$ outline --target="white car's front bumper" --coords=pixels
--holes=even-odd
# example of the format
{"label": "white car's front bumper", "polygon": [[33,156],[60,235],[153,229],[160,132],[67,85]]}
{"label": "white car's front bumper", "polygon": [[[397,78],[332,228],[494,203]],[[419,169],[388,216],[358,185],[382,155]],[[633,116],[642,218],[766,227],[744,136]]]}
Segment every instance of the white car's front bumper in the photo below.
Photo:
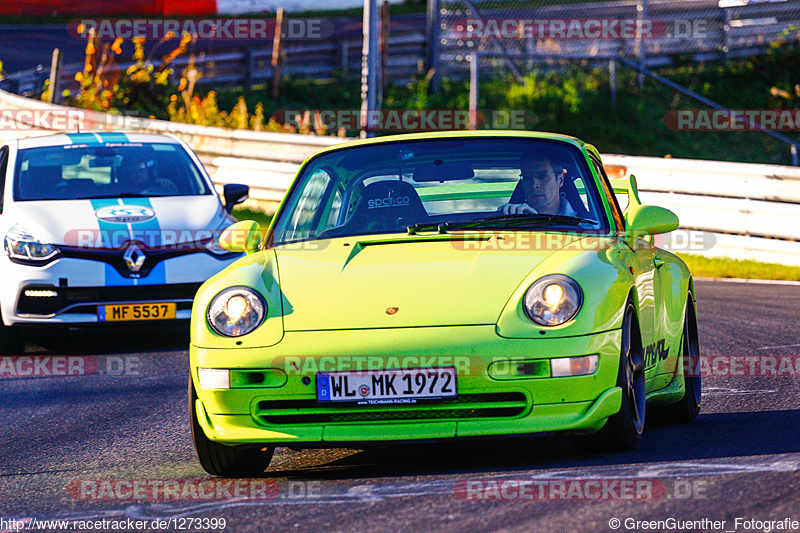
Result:
{"label": "white car's front bumper", "polygon": [[221,259],[201,251],[160,260],[147,274],[139,278],[124,277],[110,262],[83,258],[61,257],[43,266],[31,266],[12,262],[6,255],[1,258],[3,283],[0,287],[0,307],[4,325],[89,324],[100,322],[97,308],[101,305],[122,303],[173,302],[177,304],[176,320],[184,320],[190,317],[193,297],[200,284],[232,262],[237,257]]}

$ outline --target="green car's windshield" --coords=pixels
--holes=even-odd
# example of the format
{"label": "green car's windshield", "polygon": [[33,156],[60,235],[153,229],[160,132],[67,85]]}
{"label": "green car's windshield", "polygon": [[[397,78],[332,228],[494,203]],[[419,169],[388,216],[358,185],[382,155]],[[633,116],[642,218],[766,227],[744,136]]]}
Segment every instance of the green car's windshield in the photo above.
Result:
{"label": "green car's windshield", "polygon": [[366,145],[334,151],[317,157],[306,166],[291,190],[289,198],[276,223],[272,244],[345,236],[397,233],[412,234],[430,231],[445,232],[476,229],[520,231],[538,229],[573,231],[607,231],[609,226],[601,204],[595,180],[581,151],[570,143],[541,139],[472,137],[461,139],[435,139]]}

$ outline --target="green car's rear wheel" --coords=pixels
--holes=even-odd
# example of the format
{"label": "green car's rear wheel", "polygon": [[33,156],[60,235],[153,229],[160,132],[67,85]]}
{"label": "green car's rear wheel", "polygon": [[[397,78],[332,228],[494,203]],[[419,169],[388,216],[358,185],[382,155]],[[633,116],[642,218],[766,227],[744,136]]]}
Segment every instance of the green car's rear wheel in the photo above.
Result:
{"label": "green car's rear wheel", "polygon": [[195,449],[199,460],[205,471],[212,475],[224,477],[254,477],[262,474],[269,464],[274,452],[274,447],[268,447],[264,449],[244,446],[227,446],[214,442],[207,438],[197,419],[196,404],[197,396],[191,377],[189,383],[189,410],[191,418],[191,428]]}
{"label": "green car's rear wheel", "polygon": [[620,362],[618,371],[617,386],[622,388],[622,399],[620,411],[609,418],[605,426],[595,436],[595,441],[600,448],[611,451],[624,451],[633,449],[641,439],[644,430],[646,405],[645,396],[645,369],[640,331],[633,303],[627,302],[621,331]]}
{"label": "green car's rear wheel", "polygon": [[680,401],[664,409],[667,420],[674,423],[690,423],[699,415],[701,400],[701,380],[699,364],[700,350],[693,296],[691,291],[688,296],[681,343],[682,357],[679,364],[683,363],[683,376],[685,387],[685,394]]}

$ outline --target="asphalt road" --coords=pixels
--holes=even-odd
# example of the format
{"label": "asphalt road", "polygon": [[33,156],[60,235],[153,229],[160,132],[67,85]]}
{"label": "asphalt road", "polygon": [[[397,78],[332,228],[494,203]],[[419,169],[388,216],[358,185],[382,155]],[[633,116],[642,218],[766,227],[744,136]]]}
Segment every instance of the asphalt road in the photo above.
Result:
{"label": "asphalt road", "polygon": [[[734,520],[800,520],[800,380],[783,368],[784,377],[727,375],[723,367],[705,379],[703,409],[695,423],[681,427],[649,422],[644,440],[635,451],[623,454],[595,454],[578,451],[569,439],[558,437],[434,446],[388,447],[366,450],[278,450],[264,478],[228,485],[212,484],[195,459],[187,423],[186,386],[188,358],[184,333],[168,332],[159,336],[87,337],[29,355],[52,356],[50,364],[97,365],[95,374],[80,377],[0,378],[0,531],[12,530],[4,519],[137,520],[180,518],[165,529],[207,530],[213,519],[225,518],[225,531],[453,531],[611,531],[611,519],[621,520],[620,531],[707,531],[764,531],[768,524],[738,523]],[[800,305],[800,286],[700,281],[697,286],[702,354],[730,362],[727,356],[760,357],[758,365],[772,355],[800,355],[797,309]],[[166,489],[168,482],[180,497],[153,499],[154,486]],[[670,519],[677,523],[645,524],[630,522]],[[724,521],[684,524],[680,520]],[[139,498],[133,493],[138,479]]]}

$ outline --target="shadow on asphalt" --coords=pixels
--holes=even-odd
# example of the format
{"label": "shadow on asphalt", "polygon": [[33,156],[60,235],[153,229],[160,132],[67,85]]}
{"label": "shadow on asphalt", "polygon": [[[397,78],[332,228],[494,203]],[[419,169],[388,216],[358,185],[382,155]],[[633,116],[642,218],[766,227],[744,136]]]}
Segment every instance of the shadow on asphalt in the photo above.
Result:
{"label": "shadow on asphalt", "polygon": [[[433,475],[484,472],[506,472],[608,466],[685,461],[703,459],[734,459],[738,457],[795,453],[800,452],[800,410],[701,414],[694,423],[686,425],[648,425],[643,441],[632,452],[616,453],[595,453],[579,451],[572,438],[562,436],[506,439],[451,443],[403,445],[374,447],[325,464],[295,469],[268,469],[264,477],[311,479],[350,479],[418,475]],[[293,453],[325,453],[320,450]]]}
{"label": "shadow on asphalt", "polygon": [[141,326],[125,329],[103,330],[98,328],[47,336],[32,336],[27,338],[25,355],[41,354],[48,355],[54,354],[85,355],[114,354],[145,352],[187,351],[189,343],[189,331],[188,324],[165,326]]}

